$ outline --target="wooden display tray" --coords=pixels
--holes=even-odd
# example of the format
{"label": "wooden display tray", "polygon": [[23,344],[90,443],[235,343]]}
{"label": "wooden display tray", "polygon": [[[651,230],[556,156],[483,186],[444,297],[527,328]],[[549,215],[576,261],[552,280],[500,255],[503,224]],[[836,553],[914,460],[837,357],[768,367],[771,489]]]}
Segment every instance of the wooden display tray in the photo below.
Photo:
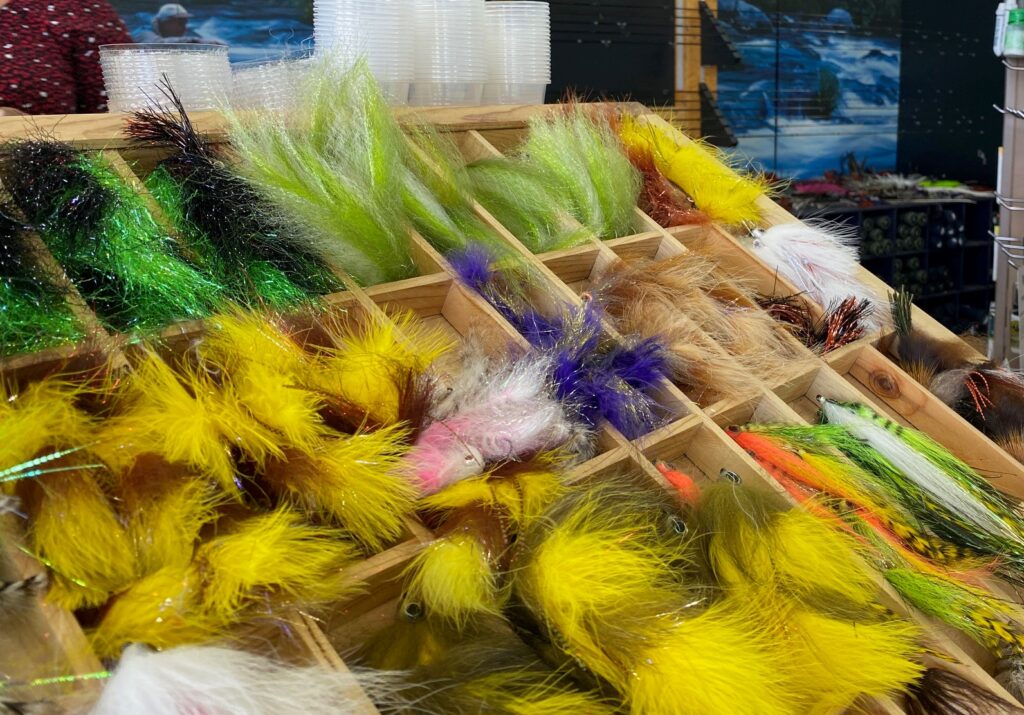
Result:
{"label": "wooden display tray", "polygon": [[[815,420],[817,394],[864,402],[904,423],[926,432],[992,480],[995,486],[1016,499],[1024,499],[1024,467],[904,373],[884,351],[889,335],[878,332],[821,359],[801,346],[794,373],[779,384],[763,384],[754,397],[700,405],[666,379],[659,394],[667,412],[662,427],[632,443],[610,425],[600,429],[598,456],[572,470],[572,481],[623,469],[637,470],[667,489],[653,462],[664,461],[700,479],[715,479],[723,468],[737,473],[747,484],[770,491],[791,505],[791,498],[722,430],[749,420],[800,423]],[[482,206],[474,207],[479,217],[531,266],[537,284],[533,297],[538,304],[581,303],[580,293],[594,273],[618,258],[665,257],[697,249],[715,254],[724,277],[742,277],[766,294],[795,294],[799,292],[747,250],[743,236],[734,236],[719,226],[663,228],[637,208],[634,235],[603,242],[595,238],[580,247],[534,256]],[[327,309],[356,322],[409,310],[458,341],[475,332],[497,350],[527,343],[489,304],[457,281],[449,264],[420,236],[412,231],[410,239],[420,276],[363,289],[339,272],[347,290],[324,298]],[[394,619],[402,569],[434,535],[420,522],[410,516],[404,538],[349,571],[367,584],[365,592],[316,619],[299,612],[290,617],[292,658],[344,670],[340,655]],[[141,180],[164,155],[160,150],[135,148],[122,134],[124,115],[83,115],[62,117],[0,118],[0,141],[46,134],[84,148],[104,151],[119,172],[145,194]],[[396,109],[397,118],[404,124],[430,123],[451,136],[466,161],[501,155],[523,140],[530,119],[559,110],[555,106]],[[0,360],[0,376],[12,383],[23,383],[60,370],[79,370],[104,365],[127,370],[133,336],[110,335],[71,285],[69,302],[92,332],[84,344]],[[1012,702],[1011,696],[991,677],[992,656],[961,634],[910,610],[880,578],[879,587],[888,606],[917,620],[927,632],[930,665],[951,670]],[[65,670],[80,675],[100,668],[74,615],[51,606],[41,607],[40,635],[53,644],[47,668],[57,659]],[[173,325],[160,334],[162,349],[169,356],[184,350],[204,331],[202,321]],[[212,142],[226,142],[224,121],[216,112],[193,115],[194,126]],[[798,221],[766,197],[760,200],[765,226]],[[957,337],[915,307],[914,325],[936,337],[955,341]],[[620,109],[674,132],[665,122],[638,104],[623,104]],[[870,712],[903,713],[900,703],[887,700],[858,704]],[[33,573],[43,567],[14,549],[10,555],[21,573]],[[889,289],[863,268],[861,278],[885,292]],[[1016,604],[1022,600],[1003,583],[993,586]],[[363,696],[361,712],[376,713],[371,701]],[[607,339],[622,339],[612,326],[604,325]],[[42,260],[57,264],[40,244]],[[820,316],[821,306],[810,306]]]}

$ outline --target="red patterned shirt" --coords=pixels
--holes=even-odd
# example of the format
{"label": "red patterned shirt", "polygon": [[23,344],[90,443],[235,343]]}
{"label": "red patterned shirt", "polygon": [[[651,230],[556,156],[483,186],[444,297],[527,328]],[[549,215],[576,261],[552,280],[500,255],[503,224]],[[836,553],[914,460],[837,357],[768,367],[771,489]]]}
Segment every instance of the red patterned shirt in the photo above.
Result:
{"label": "red patterned shirt", "polygon": [[11,0],[0,8],[0,107],[12,107],[28,114],[54,114],[99,112],[106,111],[106,97],[99,60],[99,46],[104,44],[127,43],[132,41],[124,23],[106,0]]}

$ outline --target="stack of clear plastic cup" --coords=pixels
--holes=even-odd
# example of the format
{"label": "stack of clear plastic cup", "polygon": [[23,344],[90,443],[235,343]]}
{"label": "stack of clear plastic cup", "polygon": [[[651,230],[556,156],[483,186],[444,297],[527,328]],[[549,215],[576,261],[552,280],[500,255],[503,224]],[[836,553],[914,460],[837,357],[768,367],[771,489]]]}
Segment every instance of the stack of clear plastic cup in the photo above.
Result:
{"label": "stack of clear plastic cup", "polygon": [[413,36],[415,43],[415,76],[409,103],[420,106],[439,105],[480,105],[488,73],[485,46],[485,23],[486,13],[484,0],[413,0]]}
{"label": "stack of clear plastic cup", "polygon": [[240,63],[233,65],[233,82],[232,107],[236,109],[287,109],[295,104],[304,82],[312,61],[308,52],[275,60],[263,60]]}
{"label": "stack of clear plastic cup", "polygon": [[220,45],[190,44],[123,44],[100,46],[100,58],[110,112],[125,112],[144,108],[154,103],[166,104],[167,100],[162,89],[164,79],[169,83],[188,111],[215,109],[230,97],[232,80],[227,47]]}
{"label": "stack of clear plastic cup", "polygon": [[365,57],[369,68],[393,104],[406,104],[414,72],[412,0],[314,0],[314,34],[317,54],[326,54],[345,64],[351,64],[361,57]]}
{"label": "stack of clear plastic cup", "polygon": [[483,97],[483,104],[543,104],[546,88],[551,80],[551,39],[549,3],[521,0],[499,1],[491,0],[486,3],[486,42],[489,76]]}

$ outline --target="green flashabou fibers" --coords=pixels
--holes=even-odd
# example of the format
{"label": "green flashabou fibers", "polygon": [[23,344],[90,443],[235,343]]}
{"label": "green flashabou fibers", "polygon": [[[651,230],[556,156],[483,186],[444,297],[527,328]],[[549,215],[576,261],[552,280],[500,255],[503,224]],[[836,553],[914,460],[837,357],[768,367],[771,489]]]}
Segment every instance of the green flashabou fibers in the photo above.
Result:
{"label": "green flashabou fibers", "polygon": [[223,287],[180,258],[174,241],[158,226],[141,196],[128,186],[101,156],[83,153],[68,145],[50,139],[13,142],[6,147],[7,160],[3,168],[3,181],[11,196],[101,319],[116,330],[153,330],[178,320],[205,317],[223,298]]}
{"label": "green flashabou fibers", "polygon": [[172,176],[166,167],[161,166],[152,172],[145,182],[147,188],[193,254],[195,263],[208,275],[215,276],[226,288],[228,295],[239,303],[252,306],[264,305],[273,309],[287,309],[311,301],[312,296],[289,279],[283,271],[267,260],[252,254],[244,255],[240,252],[233,254],[219,250],[212,240],[187,216],[188,208],[187,189]]}
{"label": "green flashabou fibers", "polygon": [[65,295],[40,267],[33,255],[26,235],[15,220],[9,207],[0,206],[0,357],[78,342],[85,337],[85,330],[68,306]]}
{"label": "green flashabou fibers", "polygon": [[179,99],[169,86],[162,88],[171,107],[156,106],[133,114],[125,132],[143,146],[172,147],[172,152],[147,179],[148,187],[188,244],[205,270],[216,276],[227,286],[232,298],[243,304],[286,308],[313,301],[316,297],[343,289],[340,279],[292,232],[287,230],[266,200],[222,159],[220,150],[199,135]]}

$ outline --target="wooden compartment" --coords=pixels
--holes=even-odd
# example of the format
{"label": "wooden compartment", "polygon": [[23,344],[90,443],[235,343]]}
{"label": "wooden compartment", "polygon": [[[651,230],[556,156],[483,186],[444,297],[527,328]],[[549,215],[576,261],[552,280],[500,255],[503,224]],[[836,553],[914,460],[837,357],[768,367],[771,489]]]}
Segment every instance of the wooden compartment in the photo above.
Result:
{"label": "wooden compartment", "polygon": [[[940,656],[929,654],[925,660],[929,666],[947,669],[999,695],[1010,702],[1016,702],[992,677],[996,664],[992,653],[959,631],[920,613],[903,601],[898,592],[873,571],[873,579],[878,585],[883,603],[892,610],[913,620],[925,631],[928,643]],[[730,447],[739,448],[725,433],[730,426],[752,423],[813,424],[817,422],[817,405],[812,396],[816,388],[822,388],[827,395],[830,387],[837,387],[835,375],[824,369],[819,373],[809,375],[784,396],[767,390],[761,395],[733,405],[716,416],[717,438],[728,442]],[[712,463],[707,463],[708,445],[715,442],[709,435],[702,440],[682,439],[667,445],[653,445],[644,452],[652,459],[660,460],[700,480],[716,477],[715,467],[725,450],[711,446]],[[741,476],[746,484],[748,475],[754,483],[777,492],[782,500],[796,508],[794,499],[763,469],[755,462],[752,470],[740,471],[731,466],[724,467]],[[995,578],[987,580],[986,585],[995,595],[1008,603],[1019,604],[1022,599],[1004,583]],[[883,707],[903,711],[896,703],[884,702]]]}
{"label": "wooden compartment", "polygon": [[[638,470],[668,489],[653,463],[663,461],[701,481],[719,479],[722,468],[736,474],[747,484],[789,497],[721,429],[749,421],[814,422],[818,395],[866,401],[902,423],[922,429],[990,477],[998,487],[1014,497],[1024,498],[1024,473],[1021,466],[901,372],[876,346],[888,335],[882,331],[819,360],[808,352],[788,377],[748,398],[700,405],[666,380],[658,392],[668,411],[662,426],[632,443],[607,425],[599,431],[597,457],[572,468],[567,476],[570,483],[621,470]],[[662,228],[637,208],[633,235],[600,242],[596,237],[580,247],[534,256],[479,204],[474,211],[529,269],[536,280],[530,294],[538,307],[552,309],[564,304],[581,306],[589,279],[615,259],[664,258],[694,249],[709,252],[720,262],[723,277],[747,282],[766,295],[792,295],[798,291],[748,251],[742,239],[717,226]],[[324,298],[326,309],[355,321],[408,311],[458,342],[477,334],[491,349],[526,348],[526,342],[486,301],[458,282],[446,260],[414,231],[409,237],[420,276],[366,288],[346,280],[346,290]],[[409,517],[400,542],[350,569],[350,575],[365,582],[365,591],[319,618],[297,613],[286,624],[294,636],[278,644],[286,656],[344,670],[342,655],[393,620],[402,585],[399,575],[418,551],[434,537],[415,517]],[[466,161],[497,156],[521,144],[531,118],[561,109],[553,107],[397,109],[398,120],[408,124],[429,123],[450,136]],[[42,131],[83,148],[105,150],[123,176],[139,185],[162,157],[160,150],[132,148],[121,134],[123,117],[116,114],[59,118],[0,118],[0,139],[27,136]],[[18,385],[60,369],[86,371],[105,366],[126,370],[134,336],[109,336],[72,289],[72,302],[97,337],[84,345],[0,360],[0,377]],[[45,658],[55,658],[60,670],[82,675],[100,668],[74,616],[44,605],[41,628],[58,647]],[[946,629],[912,614],[928,632],[930,645],[953,660],[930,657],[929,664],[954,670],[986,688],[1007,697],[981,666],[991,667],[990,656]],[[158,335],[161,354],[173,359],[203,335],[202,321],[172,325]],[[212,112],[192,117],[197,129],[215,141],[225,141],[224,121]],[[285,321],[316,341],[317,317],[299,310]],[[767,226],[796,220],[765,197],[761,202]],[[956,339],[916,308],[915,325],[946,339]],[[863,704],[872,712],[901,712],[898,704],[887,701]],[[42,567],[16,552],[20,573],[33,573]],[[622,105],[622,110],[641,114],[641,120],[664,124],[637,105]],[[907,611],[898,598],[881,588],[893,610]],[[864,270],[862,278],[885,293],[886,286]],[[604,332],[609,341],[624,339],[607,323]],[[361,713],[377,711],[366,698]],[[809,304],[811,312],[820,316],[823,307]]]}

